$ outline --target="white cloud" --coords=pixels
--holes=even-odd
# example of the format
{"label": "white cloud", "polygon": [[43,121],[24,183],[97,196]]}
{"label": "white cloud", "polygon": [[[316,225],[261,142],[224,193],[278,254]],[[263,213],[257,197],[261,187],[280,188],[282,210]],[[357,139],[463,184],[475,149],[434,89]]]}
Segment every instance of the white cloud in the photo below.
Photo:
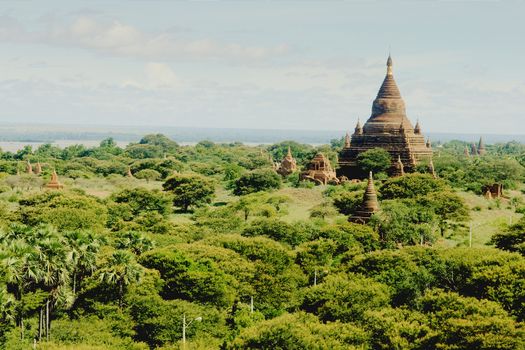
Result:
{"label": "white cloud", "polygon": [[283,55],[289,51],[287,45],[279,44],[272,46],[243,45],[236,43],[223,42],[206,38],[195,38],[183,37],[178,31],[169,30],[153,33],[145,32],[136,27],[116,20],[112,21],[102,20],[95,16],[82,15],[66,22],[55,19],[49,22],[45,27],[38,30],[30,31],[20,22],[13,17],[5,16],[0,17],[0,40],[15,42],[29,42],[57,46],[75,47],[92,50],[112,55],[125,56],[149,60],[170,60],[182,58],[201,59],[211,58],[218,59],[251,61],[256,60],[261,60]]}
{"label": "white cloud", "polygon": [[146,65],[145,71],[147,76],[148,84],[153,87],[162,88],[166,87],[171,88],[180,87],[181,83],[180,80],[175,73],[167,64],[151,62]]}

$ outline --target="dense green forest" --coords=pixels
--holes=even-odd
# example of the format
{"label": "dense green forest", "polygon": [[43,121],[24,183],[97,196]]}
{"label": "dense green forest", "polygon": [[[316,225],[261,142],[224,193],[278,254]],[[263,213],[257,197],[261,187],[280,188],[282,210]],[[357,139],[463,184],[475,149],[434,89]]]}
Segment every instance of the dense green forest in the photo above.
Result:
{"label": "dense green forest", "polygon": [[[423,163],[420,172],[390,179],[383,171],[390,161],[372,154],[359,160],[367,170],[373,170],[381,209],[366,226],[347,222],[362,200],[366,182],[321,186],[301,181],[297,172],[283,179],[272,168],[272,160],[281,160],[289,147],[301,168],[320,150],[335,164],[342,140],[318,147],[291,142],[252,147],[239,143],[217,144],[205,140],[194,146],[182,146],[162,135],[148,135],[122,149],[111,139],[103,140],[98,147],[71,146],[61,149],[48,144],[33,149],[29,146],[15,153],[0,152],[0,348],[13,349],[188,349],[521,349],[525,347],[525,214],[524,187],[525,146],[515,142],[487,146],[487,155],[473,157],[462,153],[467,143],[456,141],[434,147],[435,179]],[[483,197],[483,185],[503,183],[504,197],[491,199]],[[56,191],[44,188],[55,169],[64,188]],[[42,165],[41,175],[25,172],[27,163]]]}

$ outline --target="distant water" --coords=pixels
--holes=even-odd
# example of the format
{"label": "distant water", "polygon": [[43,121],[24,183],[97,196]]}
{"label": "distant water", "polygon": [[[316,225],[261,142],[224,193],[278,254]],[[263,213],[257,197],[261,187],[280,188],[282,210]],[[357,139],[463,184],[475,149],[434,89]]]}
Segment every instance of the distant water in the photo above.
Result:
{"label": "distant water", "polygon": [[[288,130],[208,128],[173,127],[154,127],[150,126],[140,127],[118,126],[63,126],[41,125],[14,125],[0,125],[0,148],[5,151],[16,151],[27,145],[36,148],[44,143],[51,143],[60,147],[65,147],[75,144],[82,144],[88,147],[96,146],[105,138],[112,137],[122,148],[131,142],[138,142],[143,135],[154,133],[162,133],[181,144],[191,145],[203,140],[222,143],[239,142],[249,145],[270,144],[288,140],[314,145],[327,144],[333,139],[341,139],[346,132],[342,130]],[[461,140],[471,142],[477,141],[482,135],[486,144],[514,141],[525,143],[525,135],[469,134],[435,133],[425,133],[434,143]]]}
{"label": "distant water", "polygon": [[[32,146],[33,149],[36,149],[40,146],[46,143],[50,143],[55,146],[62,148],[68,147],[68,146],[81,144],[87,147],[93,147],[99,145],[100,141],[88,140],[59,140],[55,142],[34,142],[12,141],[0,141],[0,149],[3,151],[15,152],[22,149],[26,146]],[[116,141],[117,145],[121,147],[125,147],[129,142]]]}

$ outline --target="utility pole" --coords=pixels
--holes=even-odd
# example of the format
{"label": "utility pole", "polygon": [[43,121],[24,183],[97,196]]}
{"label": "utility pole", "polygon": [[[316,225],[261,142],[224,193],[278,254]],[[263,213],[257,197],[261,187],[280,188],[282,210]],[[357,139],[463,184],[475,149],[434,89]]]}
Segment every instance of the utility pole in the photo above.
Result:
{"label": "utility pole", "polygon": [[183,347],[185,350],[186,338],[186,318],[184,313],[183,315],[183,320],[182,337]]}
{"label": "utility pole", "polygon": [[317,284],[317,269],[315,269],[314,274],[314,286],[318,285]]}
{"label": "utility pole", "polygon": [[186,323],[186,317],[184,312],[183,316],[182,331],[182,346],[184,350],[186,347],[186,330],[194,321],[198,321],[198,322],[202,321],[202,317],[197,317],[191,320],[190,322]]}
{"label": "utility pole", "polygon": [[469,231],[469,246],[471,249],[472,245],[472,222],[470,222]]}
{"label": "utility pole", "polygon": [[250,296],[250,313],[252,313],[253,315],[254,309],[254,300],[253,296]]}

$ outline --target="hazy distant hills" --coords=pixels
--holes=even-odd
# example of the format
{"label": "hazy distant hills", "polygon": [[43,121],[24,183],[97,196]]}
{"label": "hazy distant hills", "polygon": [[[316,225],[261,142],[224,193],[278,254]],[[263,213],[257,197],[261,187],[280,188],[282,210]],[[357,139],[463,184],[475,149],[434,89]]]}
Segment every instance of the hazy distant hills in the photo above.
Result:
{"label": "hazy distant hills", "polygon": [[[273,143],[288,140],[311,144],[322,144],[329,143],[331,139],[341,138],[345,135],[345,130],[288,130],[213,128],[174,127],[148,126],[82,126],[68,125],[64,126],[48,125],[38,125],[6,124],[0,126],[0,142],[33,142],[37,143],[46,142],[52,143],[65,140],[72,141],[92,141],[88,143],[111,137],[120,143],[137,142],[143,135],[151,133],[162,133],[181,143],[193,143],[203,140],[209,140],[215,142],[239,142],[253,144]],[[426,136],[430,137],[433,143],[444,142],[452,140],[477,141],[481,135],[475,134],[431,133],[426,133]],[[483,134],[484,141],[489,144],[493,143],[513,141],[525,142],[525,135],[509,135]]]}

